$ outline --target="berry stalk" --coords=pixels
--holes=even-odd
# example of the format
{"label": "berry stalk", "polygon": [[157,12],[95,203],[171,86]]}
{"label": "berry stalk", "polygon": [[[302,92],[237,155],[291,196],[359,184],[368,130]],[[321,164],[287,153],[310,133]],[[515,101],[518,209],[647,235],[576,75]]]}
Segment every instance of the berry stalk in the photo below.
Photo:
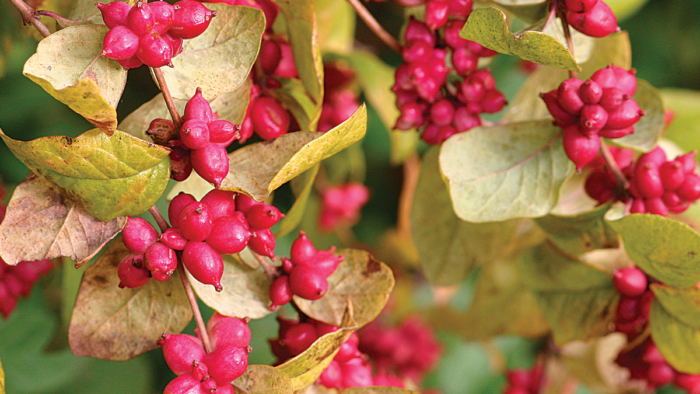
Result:
{"label": "berry stalk", "polygon": [[159,68],[152,68],[157,81],[164,99],[173,121],[173,124],[178,131],[182,125],[182,120],[178,112],[168,87],[161,69]]}
{"label": "berry stalk", "polygon": [[[185,269],[182,262],[182,255],[180,251],[176,253],[177,257],[179,274],[194,316],[197,327],[199,331],[204,348],[207,353],[211,353],[213,349],[209,337],[207,330],[200,311],[196,297],[185,273]],[[164,232],[170,227],[167,222],[159,211],[154,205],[149,210],[149,211],[157,223],[161,231]],[[160,71],[159,69],[155,69],[153,70]]]}
{"label": "berry stalk", "polygon": [[606,162],[606,163],[613,174],[618,184],[627,190],[629,186],[629,183],[626,178],[617,164],[608,147],[606,143],[601,139],[600,144],[600,151]]}
{"label": "berry stalk", "polygon": [[[574,46],[569,25],[564,14],[560,14],[560,20],[562,24],[563,29],[569,50],[574,58],[575,58]],[[576,78],[577,74],[575,71],[569,70],[569,78]]]}
{"label": "berry stalk", "polygon": [[266,261],[265,256],[263,256],[257,253],[251,251],[260,264],[264,269],[266,273],[267,276],[271,278],[275,278],[279,275],[276,268]]}
{"label": "berry stalk", "polygon": [[42,23],[40,19],[36,15],[37,11],[33,8],[28,5],[22,0],[10,0],[13,4],[19,11],[25,24],[30,23],[45,37],[48,37],[51,33],[47,26]]}
{"label": "berry stalk", "polygon": [[360,17],[375,34],[388,46],[398,53],[401,53],[401,47],[397,40],[387,32],[359,0],[348,0]]}

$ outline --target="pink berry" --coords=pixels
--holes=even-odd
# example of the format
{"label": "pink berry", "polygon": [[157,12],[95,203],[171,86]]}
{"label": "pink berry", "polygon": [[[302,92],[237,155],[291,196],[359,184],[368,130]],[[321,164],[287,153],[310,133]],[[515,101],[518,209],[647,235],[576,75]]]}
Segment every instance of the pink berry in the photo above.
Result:
{"label": "pink berry", "polygon": [[495,79],[491,73],[490,69],[485,68],[474,71],[471,75],[472,78],[475,78],[481,81],[484,87],[487,91],[495,89],[496,85]]}
{"label": "pink berry", "polygon": [[313,267],[315,271],[324,277],[328,277],[335,271],[338,266],[344,259],[342,256],[336,256],[329,251],[321,250],[316,253],[316,255],[312,261],[305,264],[312,267]]}
{"label": "pink berry", "polygon": [[[202,380],[200,384],[200,389],[207,393],[213,393],[217,392],[217,384],[215,379],[213,378],[207,378],[203,380]],[[208,366],[207,368],[207,373],[208,371]],[[206,365],[204,364],[202,363],[202,365]]]}
{"label": "pink berry", "polygon": [[177,375],[187,374],[192,371],[193,362],[201,362],[206,353],[200,340],[196,337],[185,334],[163,334],[162,339],[158,341],[158,345],[163,348],[163,354],[166,362],[172,371]]}
{"label": "pink berry", "polygon": [[208,101],[203,97],[201,88],[197,88],[195,93],[191,99],[186,104],[183,117],[183,121],[195,120],[202,120],[208,124],[214,120],[214,115],[211,107]]}
{"label": "pink berry", "polygon": [[251,250],[258,254],[269,257],[274,259],[274,250],[276,242],[274,235],[270,229],[264,229],[253,232],[248,245]]}
{"label": "pink berry", "polygon": [[220,282],[224,269],[223,260],[220,254],[204,242],[189,241],[183,251],[182,261],[185,266],[195,279],[204,284],[212,284],[218,293],[224,289]]}
{"label": "pink berry", "polygon": [[160,242],[169,248],[180,251],[184,249],[185,246],[188,241],[184,236],[179,228],[175,227],[169,228],[158,237],[158,241]]}
{"label": "pink berry", "polygon": [[635,175],[634,182],[639,193],[646,198],[654,198],[661,197],[664,192],[663,184],[657,167],[652,164],[648,163],[641,166],[637,166],[635,169]]}
{"label": "pink berry", "polygon": [[192,164],[195,171],[204,179],[212,183],[218,188],[225,177],[229,174],[229,159],[225,148],[216,144],[209,144],[203,148],[192,151],[191,156]]}
{"label": "pink berry", "polygon": [[173,53],[173,49],[168,41],[164,39],[154,31],[141,37],[139,41],[138,49],[136,54],[141,61],[147,66],[156,68],[170,65]]}
{"label": "pink berry", "polygon": [[639,316],[638,304],[639,300],[637,297],[622,297],[618,304],[616,317],[625,320],[629,321],[637,319]]}
{"label": "pink berry", "polygon": [[479,117],[473,114],[469,113],[466,107],[459,107],[455,112],[454,122],[454,126],[457,132],[464,132],[481,125],[481,121]]}
{"label": "pink berry", "polygon": [[304,265],[298,265],[293,268],[289,278],[290,288],[292,293],[308,300],[316,300],[322,298],[328,290],[328,283],[326,277],[324,277],[322,273],[318,272],[315,268]]}
{"label": "pink berry", "polygon": [[454,50],[461,48],[466,48],[467,41],[459,36],[459,34],[465,24],[464,20],[453,19],[453,20],[448,21],[443,30],[444,39],[448,46]]}
{"label": "pink berry", "polygon": [[604,127],[608,119],[608,114],[600,105],[586,105],[582,108],[579,123],[580,127],[580,131],[584,132],[587,135],[591,135],[595,134]]}
{"label": "pink berry", "polygon": [[144,260],[145,266],[150,272],[152,277],[158,281],[165,281],[174,273],[177,266],[177,257],[174,250],[159,242],[156,242],[147,248],[144,255]]}
{"label": "pink berry", "polygon": [[210,142],[209,129],[206,122],[202,120],[192,119],[184,122],[180,130],[180,138],[182,142],[187,148],[195,150],[205,148]]}
{"label": "pink berry", "polygon": [[312,242],[309,240],[304,231],[300,231],[299,237],[293,241],[290,252],[290,257],[293,263],[297,265],[311,263],[316,255],[316,250]]}
{"label": "pink berry", "polygon": [[172,28],[168,32],[175,37],[185,39],[190,39],[198,36],[206,30],[216,13],[207,8],[198,1],[190,0],[181,0],[174,4],[175,11]]}
{"label": "pink berry", "polygon": [[630,207],[630,213],[641,213],[639,214],[647,213],[645,205],[643,199],[634,199],[631,204]]}
{"label": "pink berry", "polygon": [[144,254],[146,249],[152,244],[156,242],[158,237],[158,233],[155,229],[149,222],[142,218],[136,217],[129,217],[122,233],[122,240],[127,248],[134,254]]}
{"label": "pink berry", "polygon": [[212,221],[222,217],[233,216],[236,211],[235,197],[237,195],[233,192],[215,189],[207,193],[201,200],[202,203],[208,204],[212,215]]}
{"label": "pink berry", "polygon": [[452,58],[452,63],[456,70],[459,75],[464,76],[473,71],[477,69],[478,63],[478,56],[466,48],[459,48],[453,51]]}
{"label": "pink berry", "polygon": [[215,349],[212,353],[208,354],[203,358],[203,362],[208,366],[209,374],[217,383],[224,384],[229,383],[241,376],[245,371],[248,365],[248,352],[246,349],[232,345],[224,345]]}
{"label": "pink berry", "polygon": [[700,176],[692,173],[686,175],[685,179],[682,185],[676,190],[676,194],[683,200],[692,202],[697,200],[700,196]]}
{"label": "pink berry", "polygon": [[303,353],[307,349],[316,341],[317,337],[314,326],[309,323],[301,323],[289,328],[284,334],[283,340],[285,345],[293,356]]}
{"label": "pink berry", "polygon": [[239,127],[228,121],[224,120],[216,120],[208,123],[210,141],[213,143],[223,144],[228,145],[234,140],[240,137],[239,131]]}
{"label": "pink berry", "polygon": [[214,349],[227,345],[245,348],[249,345],[251,338],[251,332],[245,320],[234,317],[225,317],[208,329],[211,342]]}
{"label": "pink berry", "polygon": [[469,78],[461,83],[460,90],[464,98],[467,102],[480,102],[484,97],[486,91],[480,79],[473,78]]}
{"label": "pink berry", "polygon": [[636,69],[627,70],[621,67],[613,66],[612,69],[616,76],[618,80],[617,87],[630,97],[633,97],[636,92],[637,84],[636,73]]}
{"label": "pink berry", "polygon": [[175,57],[181,53],[183,49],[183,39],[174,37],[167,33],[160,34],[163,39],[169,43],[172,49],[172,53],[171,57]]}
{"label": "pink berry", "polygon": [[428,27],[434,30],[439,29],[445,25],[448,19],[449,15],[450,7],[448,2],[443,0],[430,0],[426,2],[425,15],[425,22]]}
{"label": "pink berry", "polygon": [[641,116],[645,115],[645,111],[641,110],[639,106],[635,100],[631,99],[624,101],[622,105],[617,109],[609,113],[606,125],[607,128],[617,129],[621,129],[632,126],[640,120]]}
{"label": "pink berry", "polygon": [[430,47],[434,47],[436,42],[435,35],[431,31],[426,24],[413,18],[411,18],[408,23],[404,35],[405,43],[414,40],[420,40],[426,42]]}
{"label": "pink berry", "polygon": [[419,39],[417,39],[406,42],[401,51],[404,61],[408,63],[421,62],[425,63],[429,61],[432,57],[433,47],[424,41]]}
{"label": "pink berry", "polygon": [[128,27],[135,34],[140,37],[145,35],[155,28],[155,16],[150,7],[150,4],[137,2],[131,9],[127,17]]}
{"label": "pink berry", "polygon": [[196,202],[195,197],[187,193],[181,192],[172,199],[168,208],[168,216],[170,223],[172,227],[179,227],[178,217],[183,208],[188,205],[192,203]]}
{"label": "pink berry", "polygon": [[496,113],[501,111],[507,103],[506,99],[504,95],[501,91],[494,89],[485,92],[485,94],[481,102],[481,107],[484,113]]}
{"label": "pink berry", "polygon": [[563,146],[568,158],[574,162],[578,170],[582,169],[585,165],[595,158],[598,152],[600,145],[600,140],[598,136],[587,137],[580,133],[577,124],[573,124],[565,127],[563,133]]}
{"label": "pink berry", "polygon": [[653,363],[649,366],[648,374],[648,378],[649,382],[655,385],[662,385],[667,384],[673,382],[675,376],[675,372],[672,367],[668,365],[664,360],[663,362],[659,362]]}
{"label": "pink berry", "polygon": [[651,151],[647,153],[642,155],[638,158],[636,166],[640,168],[648,163],[653,165],[657,168],[667,161],[666,153],[658,146]]}
{"label": "pink berry", "polygon": [[117,60],[117,61],[123,68],[129,70],[127,69],[137,68],[143,65],[143,62],[135,55],[130,58],[125,60]]}
{"label": "pink berry", "polygon": [[201,387],[201,382],[193,377],[191,373],[187,373],[177,377],[170,382],[165,388],[163,394],[211,394],[204,391]]}
{"label": "pink berry", "polygon": [[669,211],[662,198],[648,198],[644,200],[645,208],[648,213],[664,216],[667,216]]}
{"label": "pink berry", "polygon": [[620,89],[616,87],[611,87],[609,88],[605,88],[602,96],[599,103],[606,111],[611,112],[616,110],[621,107],[624,102],[631,98]]}
{"label": "pink berry", "polygon": [[685,171],[682,163],[678,160],[663,163],[659,168],[659,174],[663,183],[664,189],[667,191],[674,191],[684,182],[685,178]]}
{"label": "pink berry", "polygon": [[696,166],[695,158],[696,152],[697,151],[693,151],[689,153],[678,157],[677,156],[676,160],[682,163],[686,174],[694,173]]}
{"label": "pink berry", "polygon": [[545,103],[550,113],[554,118],[558,126],[563,126],[575,123],[576,121],[576,117],[570,114],[563,109],[559,104],[557,98],[557,90],[552,90],[552,91],[539,95]]}
{"label": "pink berry", "polygon": [[185,237],[186,238],[191,241],[204,241],[210,234],[212,227],[212,213],[207,203],[193,202],[183,208],[180,212],[178,218],[178,226]]}
{"label": "pink berry", "polygon": [[283,108],[277,100],[271,97],[264,96],[256,99],[251,108],[251,116],[255,132],[263,139],[268,140],[276,138],[286,133],[289,127],[290,121],[289,113]]}
{"label": "pink berry", "polygon": [[529,371],[522,369],[515,369],[511,370],[507,370],[506,377],[510,386],[515,387],[528,388],[531,384],[531,379]]}
{"label": "pink berry", "polygon": [[298,78],[298,72],[295,63],[292,49],[290,44],[284,41],[278,41],[280,48],[281,55],[279,63],[273,74],[273,75],[278,76],[284,78]]}
{"label": "pink berry", "polygon": [[270,309],[275,310],[279,306],[284,305],[291,301],[293,294],[291,291],[289,284],[289,277],[286,275],[282,275],[274,280],[271,285],[269,294],[271,301]]}
{"label": "pink berry", "polygon": [[593,37],[604,37],[618,30],[617,20],[614,14],[607,4],[603,0],[595,2],[595,5],[584,13],[568,12],[566,16],[568,23],[574,28],[584,34]]}
{"label": "pink berry", "polygon": [[99,2],[95,4],[100,11],[107,27],[113,29],[117,26],[126,26],[128,22],[127,17],[132,7],[125,2],[119,1],[112,1],[112,2],[105,4]]}
{"label": "pink berry", "polygon": [[263,37],[260,48],[258,59],[260,66],[265,74],[272,74],[278,66],[281,58],[281,50],[279,45],[276,40]]}
{"label": "pink berry", "polygon": [[647,287],[647,278],[643,271],[635,267],[634,267],[617,270],[613,276],[613,284],[620,294],[627,297],[637,297],[642,295],[645,291]]}
{"label": "pink berry", "polygon": [[148,3],[154,16],[155,22],[153,29],[159,34],[163,34],[167,32],[171,27],[173,22],[174,14],[174,7],[170,4],[166,2],[161,0]]}
{"label": "pink berry", "polygon": [[[579,90],[579,94],[581,98],[584,103],[589,105],[598,104],[603,96],[603,87],[593,80],[589,79],[582,84]],[[601,0],[594,0],[599,1]]]}
{"label": "pink berry", "polygon": [[666,191],[661,198],[666,206],[670,207],[674,207],[683,203],[683,201],[676,193],[668,191]]}
{"label": "pink berry", "polygon": [[342,380],[342,372],[339,363],[336,361],[331,361],[331,362],[322,373],[319,377],[319,383],[324,386],[328,388],[340,388]]}
{"label": "pink berry", "polygon": [[424,121],[423,112],[419,104],[415,102],[405,104],[399,108],[400,112],[400,115],[396,122],[395,129],[402,130],[408,130],[420,127]]}
{"label": "pink berry", "polygon": [[263,204],[263,202],[258,202],[249,196],[241,193],[236,195],[235,201],[236,205],[236,209],[244,214],[248,212],[253,206]]}
{"label": "pink berry", "polygon": [[122,26],[116,26],[107,33],[103,41],[103,50],[101,54],[111,59],[120,60],[127,60],[134,56],[137,52],[139,45],[139,37],[126,27]]}
{"label": "pink berry", "polygon": [[206,242],[219,253],[229,255],[241,252],[248,244],[251,234],[247,223],[241,212],[238,212],[237,215],[220,218],[214,221],[210,236],[207,238]]}
{"label": "pink berry", "polygon": [[566,0],[565,2],[567,11],[580,13],[585,12],[591,9],[597,2],[603,0]]}
{"label": "pink berry", "polygon": [[372,385],[373,381],[371,373],[372,371],[371,366],[362,359],[361,358],[357,358],[341,365],[342,375],[343,376],[342,383],[342,388],[357,387],[367,387]]}
{"label": "pink berry", "polygon": [[259,204],[250,208],[246,214],[246,219],[251,230],[256,231],[270,228],[279,222],[284,216],[276,207],[266,204]]}
{"label": "pink berry", "polygon": [[[143,263],[143,255],[129,255],[120,262],[117,273],[120,280],[119,287],[122,288],[126,287],[129,288],[137,288],[146,284],[150,278],[149,272],[145,267]],[[7,282],[8,276],[3,279]]]}
{"label": "pink berry", "polygon": [[452,17],[461,18],[467,18],[472,11],[473,7],[473,0],[451,0],[450,3],[450,13]]}
{"label": "pink berry", "polygon": [[557,92],[557,99],[560,106],[569,114],[578,116],[585,104],[579,95],[579,90],[583,83],[584,82],[575,78],[570,78],[561,83]]}

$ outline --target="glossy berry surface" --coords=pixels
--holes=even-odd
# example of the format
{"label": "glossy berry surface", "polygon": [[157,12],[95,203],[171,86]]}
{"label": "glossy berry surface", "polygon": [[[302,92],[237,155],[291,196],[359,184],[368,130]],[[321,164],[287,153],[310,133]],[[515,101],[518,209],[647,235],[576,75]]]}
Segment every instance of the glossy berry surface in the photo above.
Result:
{"label": "glossy berry surface", "polygon": [[206,30],[215,14],[215,13],[207,8],[199,2],[192,0],[181,0],[174,4],[175,10],[172,27],[168,32],[175,37],[185,39],[190,39],[198,36]]}

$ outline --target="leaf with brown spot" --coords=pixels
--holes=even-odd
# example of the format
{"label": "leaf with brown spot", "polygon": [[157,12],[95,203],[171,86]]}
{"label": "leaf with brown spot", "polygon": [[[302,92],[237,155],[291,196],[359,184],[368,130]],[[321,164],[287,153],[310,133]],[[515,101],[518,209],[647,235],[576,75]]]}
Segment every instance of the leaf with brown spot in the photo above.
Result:
{"label": "leaf with brown spot", "polygon": [[337,253],[345,258],[333,274],[328,277],[328,291],[321,299],[313,301],[294,296],[294,300],[303,312],[314,319],[338,326],[341,324],[348,305],[351,301],[353,308],[353,318],[358,326],[361,327],[375,319],[384,307],[394,286],[394,279],[391,269],[384,264],[375,260],[367,251],[354,249],[342,249]]}
{"label": "leaf with brown spot", "polygon": [[111,360],[128,360],[157,347],[156,341],[165,333],[180,333],[192,319],[192,312],[183,288],[177,275],[165,282],[150,281],[139,289],[118,288],[117,265],[130,253],[120,240],[111,243],[101,257],[84,274],[77,297],[70,325],[68,337],[71,349],[75,355]]}
{"label": "leaf with brown spot", "polygon": [[22,261],[32,261],[66,256],[77,262],[78,267],[95,255],[112,239],[120,232],[126,223],[126,217],[119,217],[107,222],[100,221],[89,214],[82,208],[64,197],[41,178],[30,176],[16,188],[7,208],[6,216],[0,225],[0,254],[7,264],[14,265]]}
{"label": "leaf with brown spot", "polygon": [[345,312],[340,327],[337,331],[324,335],[316,340],[309,348],[302,353],[280,365],[277,368],[289,376],[292,382],[294,390],[300,390],[314,383],[330,363],[341,346],[358,327],[353,320],[353,308],[351,302]]}
{"label": "leaf with brown spot", "polygon": [[[245,394],[262,394],[266,393],[275,394],[293,394],[293,390],[290,378],[284,373],[273,367],[265,365],[250,365],[242,376],[235,380],[235,384],[245,390]],[[244,392],[236,388],[234,393],[243,394]]]}

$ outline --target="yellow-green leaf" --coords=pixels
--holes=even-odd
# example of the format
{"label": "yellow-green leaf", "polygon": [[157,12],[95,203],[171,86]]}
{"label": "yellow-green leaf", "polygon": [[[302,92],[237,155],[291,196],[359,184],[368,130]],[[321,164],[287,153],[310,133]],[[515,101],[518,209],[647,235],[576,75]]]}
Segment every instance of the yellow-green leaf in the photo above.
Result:
{"label": "yellow-green leaf", "polygon": [[220,292],[216,292],[213,286],[200,283],[188,273],[189,281],[200,299],[206,304],[225,316],[249,317],[253,319],[261,318],[272,312],[269,308],[271,302],[269,296],[269,289],[272,281],[261,267],[252,269],[233,256],[224,256],[224,272],[221,282],[224,289]]}
{"label": "yellow-green leaf", "polygon": [[658,215],[648,214],[630,214],[618,220],[609,221],[610,226],[621,235],[625,249],[629,257],[640,269],[663,283],[679,288],[688,288],[696,285],[700,280],[700,235],[692,228],[681,222]]}
{"label": "yellow-green leaf", "polygon": [[423,273],[433,285],[446,286],[461,283],[473,267],[496,259],[507,251],[507,246],[513,241],[519,220],[484,223],[473,223],[461,220],[453,211],[448,190],[439,172],[438,160],[439,148],[433,148],[424,155],[411,212],[411,229],[413,241],[419,253]]}
{"label": "yellow-green leaf", "polygon": [[270,141],[249,145],[237,150],[229,155],[230,163],[230,169],[229,174],[222,183],[222,189],[246,193],[259,201],[269,196],[271,192],[290,180],[303,173],[317,163],[348,147],[361,139],[365,135],[367,119],[366,107],[362,105],[349,119],[326,133],[298,132],[287,134]]}
{"label": "yellow-green leaf", "polygon": [[354,331],[358,328],[353,319],[352,305],[348,303],[348,308],[345,312],[341,323],[338,330],[327,334],[319,338],[306,350],[302,353],[278,366],[277,368],[286,374],[291,379],[294,390],[300,390],[314,383],[325,369],[330,363],[342,344],[347,340]]}
{"label": "yellow-green leaf", "polygon": [[0,360],[0,394],[5,394],[5,374],[2,366],[2,362]]}
{"label": "yellow-green leaf", "polygon": [[297,182],[301,185],[302,189],[296,196],[296,199],[291,209],[285,214],[275,235],[278,239],[294,231],[301,222],[303,217],[310,194],[313,190],[313,186],[321,164],[317,164],[298,177],[292,180],[293,183]]}
{"label": "yellow-green leaf", "polygon": [[236,385],[246,391],[244,391],[234,388],[236,394],[292,394],[294,391],[291,381],[287,375],[276,368],[265,365],[250,365],[242,376],[235,380]]}
{"label": "yellow-green leaf", "polygon": [[544,65],[575,71],[582,71],[570,51],[557,39],[547,34],[534,31],[528,31],[519,35],[512,34],[507,23],[505,13],[497,8],[487,7],[474,9],[459,35],[463,38],[478,42],[484,46],[501,53],[518,56],[523,59]]}
{"label": "yellow-green leaf", "polygon": [[117,287],[120,281],[117,275],[117,268],[122,259],[130,253],[119,239],[111,244],[95,263],[86,270],[80,287],[70,325],[68,337],[72,352],[78,356],[87,356],[110,360],[128,360],[157,347],[156,341],[165,333],[180,333],[192,319],[192,312],[183,288],[175,273],[175,277],[165,282],[151,280],[144,286],[134,289]]}
{"label": "yellow-green leaf", "polygon": [[693,374],[700,374],[700,329],[686,324],[668,312],[658,299],[655,299],[652,304],[650,315],[650,324],[652,337],[656,345],[666,361],[678,371]]}
{"label": "yellow-green leaf", "polygon": [[126,223],[126,217],[119,217],[109,222],[103,222],[96,219],[79,206],[67,199],[40,178],[32,176],[16,187],[9,203],[6,216],[0,225],[0,255],[7,264],[14,265],[22,261],[29,261],[49,259],[65,256],[69,257],[80,265],[94,256],[112,239],[119,233]]}
{"label": "yellow-green leaf", "polygon": [[320,300],[310,301],[294,295],[294,301],[305,314],[317,320],[338,326],[342,323],[348,305],[352,302],[353,314],[353,319],[360,328],[376,318],[384,307],[390,295],[394,285],[394,280],[391,268],[376,260],[367,251],[352,249],[342,249],[337,253],[345,258],[333,274],[328,277],[328,291]]}
{"label": "yellow-green leaf", "polygon": [[182,53],[172,59],[173,68],[162,67],[166,82],[174,98],[188,100],[193,96],[197,87],[202,88],[202,94],[208,101],[222,94],[236,90],[246,79],[257,56],[265,24],[263,12],[258,9],[249,7],[207,3],[207,8],[217,12],[206,31],[196,38],[185,41]]}
{"label": "yellow-green leaf", "polygon": [[120,216],[136,216],[146,211],[162,195],[169,181],[169,149],[141,140],[126,133],[117,130],[113,136],[107,136],[98,129],[93,129],[75,138],[60,136],[43,137],[27,142],[11,139],[0,130],[0,136],[14,154],[19,159],[33,171],[56,187],[71,200],[81,206],[91,215],[102,221],[109,221]]}
{"label": "yellow-green leaf", "polygon": [[696,329],[700,329],[700,289],[694,287],[686,289],[677,289],[672,287],[659,284],[652,284],[650,287],[653,291],[658,301],[668,313],[685,324]]}
{"label": "yellow-green leaf", "polygon": [[104,36],[110,30],[104,25],[84,25],[69,27],[59,31],[42,40],[37,47],[37,53],[28,59],[24,67],[23,73],[55,98],[68,106],[94,125],[110,135],[117,129],[117,114],[115,109],[121,97],[126,82],[127,72],[116,61],[100,56]]}
{"label": "yellow-green leaf", "polygon": [[281,82],[281,87],[273,92],[274,96],[291,112],[298,124],[301,130],[315,131],[317,125],[313,120],[316,115],[317,106],[307,94],[306,90],[302,82],[296,79],[283,79]]}
{"label": "yellow-green leaf", "polygon": [[644,152],[648,152],[655,148],[661,138],[665,128],[665,108],[660,92],[646,81],[641,79],[637,79],[637,90],[633,98],[636,100],[642,110],[646,111],[646,115],[641,118],[634,126],[634,133],[621,138],[612,140],[614,144]]}
{"label": "yellow-green leaf", "polygon": [[331,52],[339,54],[348,54],[352,51],[355,38],[355,22],[356,16],[351,4],[347,1],[327,0],[314,0],[313,3],[316,13],[317,27],[320,51],[325,52]]}
{"label": "yellow-green leaf", "polygon": [[499,221],[515,218],[544,216],[556,206],[562,185],[573,172],[574,166],[566,156],[561,141],[561,130],[548,120],[541,120],[475,128],[466,133],[457,134],[443,143],[440,155],[440,168],[447,181],[455,212],[461,219],[473,222]]}
{"label": "yellow-green leaf", "polygon": [[604,219],[604,216],[610,208],[609,204],[595,208],[591,211],[573,215],[555,215],[551,214],[534,220],[536,224],[546,232],[550,240],[562,250],[573,255],[579,255],[596,249],[613,248],[617,248],[619,244],[617,235]]}
{"label": "yellow-green leaf", "polygon": [[539,21],[547,17],[547,13],[549,2],[545,1],[533,2],[521,2],[517,0],[499,0],[492,3],[499,8],[505,10],[524,22],[532,24]]}

